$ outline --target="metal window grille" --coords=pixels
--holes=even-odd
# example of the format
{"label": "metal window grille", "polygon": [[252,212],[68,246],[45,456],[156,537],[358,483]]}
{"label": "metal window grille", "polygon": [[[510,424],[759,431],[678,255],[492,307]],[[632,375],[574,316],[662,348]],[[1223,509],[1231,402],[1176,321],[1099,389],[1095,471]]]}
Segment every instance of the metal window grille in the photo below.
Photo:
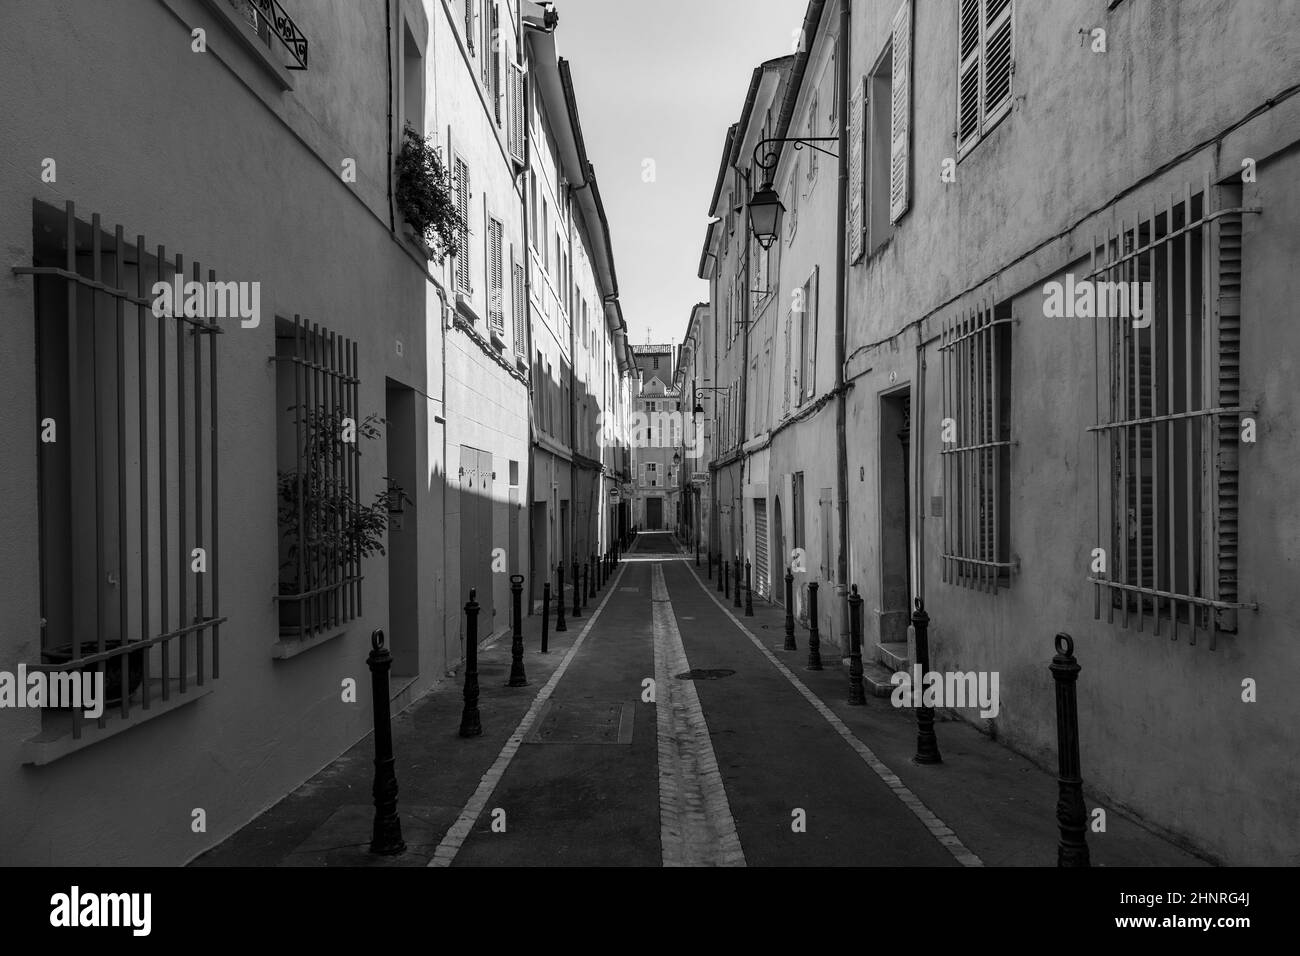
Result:
{"label": "metal window grille", "polygon": [[[1092,270],[1098,317],[1094,319],[1097,365],[1096,390],[1097,518],[1098,546],[1107,550],[1108,572],[1088,577],[1095,586],[1095,616],[1099,619],[1105,593],[1109,623],[1119,608],[1125,629],[1132,618],[1140,632],[1147,618],[1158,635],[1164,618],[1174,641],[1184,632],[1194,645],[1198,630],[1208,632],[1212,650],[1220,632],[1236,632],[1236,610],[1256,606],[1238,602],[1238,449],[1241,415],[1240,382],[1242,219],[1242,210],[1240,186],[1212,189],[1207,175],[1202,190],[1194,195],[1189,184],[1162,208],[1143,211],[1092,243]],[[1148,286],[1127,283],[1151,284],[1138,318],[1122,298]]]}
{"label": "metal window grille", "polygon": [[257,36],[269,47],[271,35],[275,36],[293,59],[293,64],[285,64],[289,70],[307,70],[309,42],[307,38],[277,0],[229,0],[231,6],[241,13]]}
{"label": "metal window grille", "polygon": [[941,453],[945,495],[944,542],[942,568],[944,582],[994,592],[1009,583],[1011,570],[1016,566],[1010,555],[1009,540],[1010,468],[1011,430],[1010,426],[1011,312],[1007,303],[995,307],[983,302],[946,325],[941,334],[942,393],[945,424],[955,428],[954,441],[945,441]]}
{"label": "metal window grille", "polygon": [[[186,263],[180,254],[169,260],[163,245],[150,252],[142,235],[129,244],[120,225],[109,234],[96,213],[89,222],[77,219],[73,201],[62,210],[35,201],[33,265],[12,271],[35,276],[38,399],[42,417],[54,422],[54,441],[38,441],[39,576],[42,623],[42,662],[29,667],[49,673],[102,672],[106,707],[96,723],[105,728],[111,705],[128,718],[137,694],[141,709],[186,693],[220,674],[218,541],[217,368],[212,270],[194,292],[192,310],[181,301],[155,315],[154,283],[185,283]],[[81,738],[83,715],[77,710],[45,712],[46,722],[68,723],[74,740]],[[200,283],[203,272],[198,262],[191,264],[192,282]]]}
{"label": "metal window grille", "polygon": [[[281,633],[304,638],[335,628],[362,615],[361,556],[345,543],[358,506],[357,490],[360,483],[359,444],[365,424],[358,419],[358,344],[295,315],[292,322],[277,320],[276,362],[281,363],[277,386],[278,404],[288,417],[280,421],[281,461],[293,461],[293,471],[281,471],[278,490],[281,540],[281,570],[278,600],[281,605]],[[345,428],[350,424],[356,440],[346,440]]]}

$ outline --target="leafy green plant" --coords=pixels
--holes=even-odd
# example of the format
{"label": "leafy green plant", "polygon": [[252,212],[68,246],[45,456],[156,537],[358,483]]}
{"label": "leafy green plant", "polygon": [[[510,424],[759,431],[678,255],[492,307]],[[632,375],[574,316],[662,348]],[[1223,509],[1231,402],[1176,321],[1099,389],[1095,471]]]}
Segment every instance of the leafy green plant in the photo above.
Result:
{"label": "leafy green plant", "polygon": [[278,520],[283,542],[280,593],[290,595],[310,592],[330,584],[330,574],[347,568],[350,562],[385,553],[383,539],[387,528],[389,491],[378,492],[372,504],[363,504],[352,496],[347,473],[351,463],[346,452],[351,444],[360,455],[360,441],[377,439],[386,420],[373,413],[354,425],[356,443],[345,441],[346,415],[338,408],[294,406],[303,434],[303,454],[300,468],[278,473]]}
{"label": "leafy green plant", "polygon": [[404,130],[404,141],[395,162],[396,174],[395,201],[403,217],[430,247],[439,260],[459,254],[459,246],[466,224],[456,205],[451,174],[444,165],[431,137],[422,137],[409,123]]}

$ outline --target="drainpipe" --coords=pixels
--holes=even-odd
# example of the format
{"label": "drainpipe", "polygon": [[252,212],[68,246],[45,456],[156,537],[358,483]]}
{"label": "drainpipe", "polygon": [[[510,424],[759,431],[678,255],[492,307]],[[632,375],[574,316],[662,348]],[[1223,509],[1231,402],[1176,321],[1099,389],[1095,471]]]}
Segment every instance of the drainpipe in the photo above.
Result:
{"label": "drainpipe", "polygon": [[[531,125],[525,116],[523,133],[524,165],[522,176],[521,202],[523,230],[522,257],[525,268],[525,282],[523,307],[525,311],[523,326],[525,331],[526,347],[525,361],[529,370],[527,390],[528,411],[527,476],[527,519],[530,572],[529,610],[531,614],[536,595],[532,588],[536,586],[537,570],[531,564],[535,551],[533,518],[535,491],[535,444],[536,370],[533,365],[533,347],[531,313],[531,226],[529,202],[529,185],[531,174]],[[516,32],[524,73],[524,103],[532,102],[532,83],[531,62],[521,25],[521,12],[517,10]],[[549,581],[550,569],[548,560],[544,578]],[[557,595],[557,600],[563,602],[563,595]],[[550,499],[548,494],[547,507],[549,513]]]}
{"label": "drainpipe", "polygon": [[839,0],[839,34],[837,40],[839,143],[837,214],[836,260],[837,268],[835,317],[835,361],[837,488],[839,515],[839,543],[837,565],[837,587],[841,626],[836,630],[842,646],[846,646],[844,624],[847,620],[849,516],[847,502],[848,479],[845,374],[846,352],[846,310],[848,275],[846,264],[846,231],[841,225],[847,221],[849,142],[849,84],[850,6],[848,0]]}
{"label": "drainpipe", "polygon": [[[744,241],[743,298],[745,305],[742,310],[743,330],[742,365],[739,392],[738,436],[741,456],[740,467],[740,541],[742,558],[747,556],[745,537],[744,484],[749,455],[743,448],[747,438],[747,389],[749,358],[749,345],[753,303],[750,291],[752,287],[750,271],[751,265],[751,243],[747,234]],[[739,577],[737,577],[737,587],[739,587]]]}
{"label": "drainpipe", "polygon": [[393,197],[393,167],[394,163],[393,146],[394,131],[393,120],[393,66],[391,12],[392,4],[391,0],[386,0],[385,5],[387,72],[388,100],[387,123],[388,144],[387,149],[387,201],[390,223],[390,231],[395,233],[395,219]]}

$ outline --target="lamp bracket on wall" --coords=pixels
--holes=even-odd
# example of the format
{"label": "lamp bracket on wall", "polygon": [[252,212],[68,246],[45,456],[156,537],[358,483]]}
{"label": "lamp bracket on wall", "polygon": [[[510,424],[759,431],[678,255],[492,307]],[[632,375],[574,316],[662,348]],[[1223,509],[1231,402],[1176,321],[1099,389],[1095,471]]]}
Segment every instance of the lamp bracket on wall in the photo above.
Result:
{"label": "lamp bracket on wall", "polygon": [[763,139],[756,144],[753,155],[754,165],[766,171],[769,182],[779,160],[780,150],[771,144],[795,143],[794,149],[799,150],[806,146],[812,149],[838,159],[838,153],[814,144],[822,142],[839,142],[839,137],[784,137]]}

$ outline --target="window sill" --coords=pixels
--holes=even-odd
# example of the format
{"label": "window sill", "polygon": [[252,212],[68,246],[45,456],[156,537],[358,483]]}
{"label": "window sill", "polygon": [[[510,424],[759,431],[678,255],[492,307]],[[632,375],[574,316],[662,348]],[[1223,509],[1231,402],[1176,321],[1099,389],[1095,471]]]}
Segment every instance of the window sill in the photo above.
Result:
{"label": "window sill", "polygon": [[272,658],[278,660],[287,660],[298,656],[321,645],[343,636],[348,632],[348,628],[344,626],[302,639],[283,637],[272,646]]}
{"label": "window sill", "polygon": [[[272,49],[263,43],[249,28],[247,21],[240,18],[226,0],[204,0],[205,5],[219,16],[229,30],[241,43],[255,61],[283,91],[293,91],[294,85],[290,71],[275,59]],[[280,42],[273,38],[273,42]]]}
{"label": "window sill", "polygon": [[473,325],[477,325],[480,321],[480,316],[476,311],[469,297],[470,293],[461,292],[457,292],[455,300],[455,311]]}
{"label": "window sill", "polygon": [[213,692],[215,688],[212,677],[200,687],[191,677],[185,694],[179,693],[179,680],[171,679],[168,700],[161,700],[161,679],[155,678],[150,681],[151,703],[147,711],[138,703],[133,704],[131,715],[124,719],[119,716],[112,717],[104,728],[100,729],[95,721],[83,721],[81,739],[73,739],[70,714],[44,717],[47,725],[39,734],[24,741],[22,748],[22,764],[42,766],[116,736],[142,724],[184,707]]}

